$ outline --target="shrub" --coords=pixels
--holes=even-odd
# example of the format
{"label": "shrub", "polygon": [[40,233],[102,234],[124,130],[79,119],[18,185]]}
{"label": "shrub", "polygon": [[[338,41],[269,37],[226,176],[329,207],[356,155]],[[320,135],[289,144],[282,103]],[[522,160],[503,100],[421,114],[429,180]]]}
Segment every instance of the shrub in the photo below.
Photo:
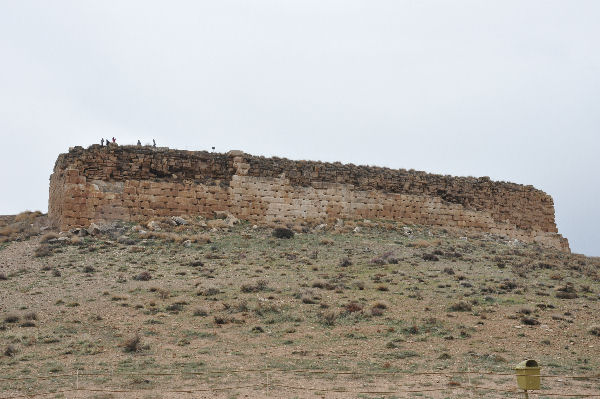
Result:
{"label": "shrub", "polygon": [[88,265],[84,267],[83,270],[84,273],[94,273],[95,271],[94,267],[90,265]]}
{"label": "shrub", "polygon": [[5,323],[17,323],[20,319],[20,317],[18,315],[14,314],[8,314],[10,315],[6,315],[4,318]]}
{"label": "shrub", "polygon": [[140,281],[148,281],[152,278],[151,274],[147,271],[144,271],[133,277],[133,280]]}
{"label": "shrub", "polygon": [[212,287],[207,287],[198,291],[197,295],[202,296],[213,296],[218,294],[221,292],[219,288],[211,286]]}
{"label": "shrub", "polygon": [[34,254],[35,257],[43,257],[51,255],[52,252],[50,246],[47,244],[41,244],[35,249]]}
{"label": "shrub", "polygon": [[521,318],[521,322],[526,325],[539,325],[540,323],[538,320],[532,317],[527,317],[525,316]]}
{"label": "shrub", "polygon": [[562,299],[573,299],[578,297],[576,290],[572,283],[566,283],[563,287],[559,288],[556,293],[556,297]]}
{"label": "shrub", "polygon": [[208,315],[208,311],[206,309],[202,308],[196,308],[193,312],[193,316],[201,317],[205,317]]}
{"label": "shrub", "polygon": [[342,267],[347,267],[352,265],[352,264],[351,260],[347,257],[346,257],[341,260],[340,265]]}
{"label": "shrub", "polygon": [[321,319],[322,323],[328,326],[330,326],[334,325],[337,318],[337,314],[333,311],[329,311],[321,314]]}
{"label": "shrub", "polygon": [[0,273],[0,280],[7,280],[8,278],[6,274],[4,273]]}
{"label": "shrub", "polygon": [[388,308],[388,305],[384,302],[378,301],[373,304],[372,307],[375,308],[383,310]]}
{"label": "shrub", "polygon": [[363,308],[363,306],[357,302],[351,302],[346,305],[345,304],[345,309],[348,313],[352,313],[361,311]]}
{"label": "shrub", "polygon": [[372,307],[371,310],[371,315],[374,316],[382,316],[384,312],[382,309],[376,307]]}
{"label": "shrub", "polygon": [[5,356],[9,357],[13,357],[17,353],[17,349],[12,345],[8,345],[3,352]]}
{"label": "shrub", "polygon": [[240,288],[242,292],[247,293],[264,291],[268,288],[268,284],[266,280],[261,279],[261,280],[256,281],[256,283],[252,284],[253,283],[248,283],[242,284]]}
{"label": "shrub", "polygon": [[410,243],[410,246],[412,246],[416,248],[425,248],[430,246],[431,244],[430,242],[420,239],[422,240],[417,240]]}
{"label": "shrub", "polygon": [[183,301],[177,301],[179,302],[175,302],[167,306],[165,309],[170,312],[177,313],[183,310],[184,306],[188,304],[187,302]]}
{"label": "shrub", "polygon": [[50,232],[43,235],[40,240],[41,243],[46,243],[51,240],[59,238],[57,234],[53,232]]}
{"label": "shrub", "polygon": [[423,254],[422,259],[426,261],[439,261],[439,259],[436,255],[427,253],[425,254]]}
{"label": "shrub", "polygon": [[37,320],[38,318],[36,313],[32,312],[29,312],[25,314],[24,317],[25,320]]}
{"label": "shrub", "polygon": [[600,325],[593,325],[589,327],[588,332],[593,335],[600,337]]}
{"label": "shrub", "polygon": [[450,311],[471,311],[472,309],[472,305],[468,303],[463,301],[460,301],[456,303],[451,305],[449,308]]}
{"label": "shrub", "polygon": [[142,350],[141,339],[139,335],[135,333],[135,335],[125,340],[122,345],[124,351],[130,353],[134,352],[138,352]]}
{"label": "shrub", "polygon": [[279,228],[274,229],[272,235],[277,238],[284,239],[290,239],[294,237],[294,232],[291,230],[287,228],[283,228],[279,227]]}

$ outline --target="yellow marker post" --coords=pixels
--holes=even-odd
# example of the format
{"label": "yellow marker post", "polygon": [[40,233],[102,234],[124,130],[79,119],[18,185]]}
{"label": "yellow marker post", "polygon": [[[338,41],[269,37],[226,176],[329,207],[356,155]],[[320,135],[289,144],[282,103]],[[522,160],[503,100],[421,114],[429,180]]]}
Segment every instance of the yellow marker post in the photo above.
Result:
{"label": "yellow marker post", "polygon": [[528,399],[528,390],[540,390],[540,368],[536,360],[528,359],[530,360],[525,360],[517,365],[515,368],[517,379],[517,383],[519,388],[525,390],[525,398]]}

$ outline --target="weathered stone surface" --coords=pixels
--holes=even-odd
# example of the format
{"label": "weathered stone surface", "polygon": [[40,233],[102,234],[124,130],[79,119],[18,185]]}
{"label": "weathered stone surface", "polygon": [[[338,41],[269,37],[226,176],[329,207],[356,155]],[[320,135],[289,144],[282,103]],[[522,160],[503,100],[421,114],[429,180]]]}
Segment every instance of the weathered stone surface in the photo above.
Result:
{"label": "weathered stone surface", "polygon": [[552,197],[530,186],[492,181],[488,178],[456,177],[437,175],[422,172],[363,166],[258,157],[234,150],[227,154],[185,151],[133,146],[105,147],[94,145],[87,149],[76,147],[58,157],[50,182],[49,216],[52,223],[63,230],[116,220],[146,221],[151,218],[196,215],[211,217],[216,213],[258,223],[307,221],[334,224],[337,219],[391,219],[410,223],[491,233],[568,251],[568,243],[556,230]]}

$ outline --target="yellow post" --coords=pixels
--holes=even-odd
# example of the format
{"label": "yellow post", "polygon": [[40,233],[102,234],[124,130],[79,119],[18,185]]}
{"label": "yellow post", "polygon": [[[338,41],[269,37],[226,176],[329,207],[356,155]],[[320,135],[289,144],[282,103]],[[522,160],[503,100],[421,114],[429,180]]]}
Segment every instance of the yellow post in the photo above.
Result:
{"label": "yellow post", "polygon": [[518,387],[524,390],[525,398],[528,399],[528,390],[539,390],[541,385],[540,380],[540,368],[538,364],[535,360],[530,359],[522,362],[518,364],[515,368],[517,380]]}

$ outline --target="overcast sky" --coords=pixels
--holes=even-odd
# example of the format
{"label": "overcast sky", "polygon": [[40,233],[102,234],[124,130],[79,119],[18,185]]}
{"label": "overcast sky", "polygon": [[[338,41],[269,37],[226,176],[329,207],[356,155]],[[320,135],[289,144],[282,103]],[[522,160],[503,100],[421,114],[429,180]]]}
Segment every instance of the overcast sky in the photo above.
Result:
{"label": "overcast sky", "polygon": [[534,185],[554,197],[558,229],[570,240],[572,251],[600,256],[600,177],[600,1],[463,0],[447,1],[308,0],[238,1],[55,1],[0,0],[0,171],[1,177],[0,214],[14,214],[26,209],[47,211],[48,181],[57,155],[76,145],[87,146],[114,135],[121,144],[156,141],[158,145],[181,149],[226,151],[239,148],[251,154],[415,169],[436,173],[490,178]]}

